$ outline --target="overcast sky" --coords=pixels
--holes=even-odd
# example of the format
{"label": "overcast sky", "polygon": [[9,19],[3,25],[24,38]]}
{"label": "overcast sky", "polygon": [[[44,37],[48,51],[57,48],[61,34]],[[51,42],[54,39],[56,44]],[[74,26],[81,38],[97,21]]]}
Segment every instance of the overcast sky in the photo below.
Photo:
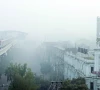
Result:
{"label": "overcast sky", "polygon": [[96,20],[97,16],[100,16],[100,1],[98,0],[0,0],[0,30],[13,30],[24,31],[30,33],[30,36],[36,40],[56,41],[62,40],[64,41],[67,40],[76,40],[81,38],[90,39],[95,39],[96,33]]}

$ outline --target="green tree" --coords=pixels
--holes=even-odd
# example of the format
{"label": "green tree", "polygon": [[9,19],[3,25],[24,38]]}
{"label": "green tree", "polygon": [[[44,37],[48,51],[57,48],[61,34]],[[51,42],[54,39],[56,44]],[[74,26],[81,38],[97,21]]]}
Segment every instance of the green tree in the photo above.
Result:
{"label": "green tree", "polygon": [[36,84],[35,83],[35,76],[32,72],[31,69],[27,68],[27,65],[25,64],[23,65],[19,64],[15,63],[17,64],[10,64],[10,66],[6,69],[5,74],[7,76],[7,80],[10,81],[11,81],[9,88],[9,90],[36,90],[38,88]]}
{"label": "green tree", "polygon": [[62,86],[61,90],[88,90],[87,86],[85,82],[85,79],[83,78],[76,78],[78,79],[66,80],[65,80]]}
{"label": "green tree", "polygon": [[9,56],[3,55],[1,56],[0,57],[0,77],[1,79],[1,75],[4,74],[4,73],[10,62],[9,58],[8,60]]}
{"label": "green tree", "polygon": [[51,73],[53,69],[50,63],[48,62],[44,62],[42,63],[41,64],[41,73],[44,74],[50,74]]}
{"label": "green tree", "polygon": [[4,73],[6,69],[9,65],[10,63],[13,59],[13,48],[11,48],[11,49],[7,51],[7,55],[5,54],[1,55],[0,58],[0,77],[1,79],[1,75],[4,74]]}
{"label": "green tree", "polygon": [[50,85],[50,81],[46,80],[45,80],[39,76],[36,75],[35,78],[35,83],[40,87],[36,90],[48,90],[48,89]]}

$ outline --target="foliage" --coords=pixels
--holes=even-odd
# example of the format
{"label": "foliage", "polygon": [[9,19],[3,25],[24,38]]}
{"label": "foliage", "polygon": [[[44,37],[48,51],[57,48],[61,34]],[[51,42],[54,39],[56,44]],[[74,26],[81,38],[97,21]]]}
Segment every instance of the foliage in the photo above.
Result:
{"label": "foliage", "polygon": [[4,74],[4,73],[6,69],[9,65],[11,60],[13,60],[12,53],[13,55],[13,49],[11,47],[11,49],[7,51],[7,55],[5,54],[1,55],[0,58],[0,77],[1,79],[1,75]]}
{"label": "foliage", "polygon": [[5,71],[10,62],[9,57],[9,56],[4,55],[6,56],[2,55],[1,57],[0,55],[0,78],[2,74],[4,74]]}
{"label": "foliage", "polygon": [[46,80],[43,79],[43,78],[36,76],[35,77],[35,83],[39,86],[38,90],[48,90],[49,84],[50,86],[50,81]]}
{"label": "foliage", "polygon": [[45,62],[41,63],[41,70],[42,74],[50,74],[53,69],[50,63],[48,62]]}
{"label": "foliage", "polygon": [[94,57],[84,57],[84,59],[93,60],[94,60]]}
{"label": "foliage", "polygon": [[25,63],[24,65],[18,64],[10,64],[10,66],[6,69],[5,74],[7,76],[7,80],[10,81],[11,81],[9,88],[9,90],[36,90],[37,87],[35,83],[35,75],[32,73],[31,69],[27,68],[27,66]]}
{"label": "foliage", "polygon": [[88,89],[85,83],[85,79],[83,78],[79,78],[71,80],[66,80],[63,84],[61,90],[88,90]]}

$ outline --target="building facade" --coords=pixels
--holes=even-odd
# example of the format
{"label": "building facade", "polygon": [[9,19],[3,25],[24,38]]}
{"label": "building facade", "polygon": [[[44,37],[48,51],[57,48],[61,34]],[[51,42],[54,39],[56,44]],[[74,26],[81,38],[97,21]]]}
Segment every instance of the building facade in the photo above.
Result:
{"label": "building facade", "polygon": [[[70,79],[80,77],[84,77],[86,79],[86,83],[89,89],[90,90],[100,90],[100,19],[98,16],[97,19],[97,34],[96,43],[96,47],[90,55],[89,50],[87,53],[81,48],[82,49],[76,52],[78,53],[74,54],[71,52],[67,52],[67,50],[64,56],[65,66],[66,66],[65,71],[65,79],[69,78]],[[82,54],[79,54],[80,53]]]}

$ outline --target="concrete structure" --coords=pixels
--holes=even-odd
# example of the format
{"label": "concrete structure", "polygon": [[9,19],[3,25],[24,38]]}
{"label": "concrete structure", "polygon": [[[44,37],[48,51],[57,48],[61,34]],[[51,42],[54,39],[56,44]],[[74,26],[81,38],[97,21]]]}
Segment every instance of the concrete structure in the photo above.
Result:
{"label": "concrete structure", "polygon": [[97,45],[95,49],[93,50],[91,54],[89,54],[91,51],[86,55],[82,54],[84,55],[80,55],[77,53],[75,54],[71,52],[66,51],[65,56],[64,54],[65,68],[66,66],[65,71],[65,79],[69,78],[70,79],[80,77],[84,77],[86,79],[86,83],[89,89],[92,90],[100,90],[100,19],[98,16],[97,18],[97,39],[96,43],[97,41],[96,45]]}
{"label": "concrete structure", "polygon": [[[75,48],[71,47],[66,47],[66,49],[59,47],[61,46],[61,42],[59,46],[56,41],[56,43],[52,42],[54,43],[45,43],[45,52],[44,56],[47,57],[46,60],[47,61],[49,61],[52,65],[53,66],[56,73],[55,75],[56,77],[57,78],[53,79],[55,81],[67,79],[71,79],[80,77],[84,77],[86,79],[86,83],[89,89],[90,90],[100,90],[100,19],[98,16],[97,19],[97,32],[96,47],[95,49],[91,49],[85,45],[85,43],[81,45],[81,44],[74,47]],[[79,46],[81,50],[79,51],[78,52],[78,48]],[[58,72],[62,71],[60,75]],[[63,76],[63,78],[60,77]],[[86,51],[87,49],[87,53]]]}
{"label": "concrete structure", "polygon": [[[26,33],[23,32],[18,32],[18,31],[2,31],[0,32],[0,55],[1,55],[5,53],[14,45],[15,45],[18,40],[20,36],[20,39],[26,36],[25,35],[27,35]],[[9,40],[9,38],[13,38]],[[1,45],[4,45],[1,47]],[[2,44],[3,43],[3,44]]]}
{"label": "concrete structure", "polygon": [[65,49],[60,47],[57,45],[59,43],[53,43],[55,42],[51,43],[53,42],[47,42],[43,44],[45,52],[44,50],[44,58],[43,56],[44,61],[46,61],[50,63],[53,68],[53,72],[52,70],[50,77],[48,75],[48,79],[50,79],[52,81],[60,81],[64,80],[64,57]]}

